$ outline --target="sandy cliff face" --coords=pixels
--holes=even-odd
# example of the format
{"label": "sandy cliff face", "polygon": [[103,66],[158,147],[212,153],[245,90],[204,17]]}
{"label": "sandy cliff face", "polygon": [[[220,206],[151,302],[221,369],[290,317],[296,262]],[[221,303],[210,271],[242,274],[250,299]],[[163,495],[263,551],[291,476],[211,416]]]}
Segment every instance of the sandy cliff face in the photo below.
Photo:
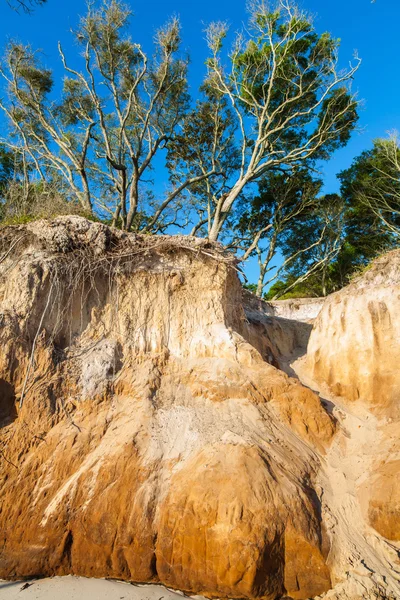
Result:
{"label": "sandy cliff face", "polygon": [[144,582],[160,582],[185,591],[219,597],[308,598],[328,591],[332,585],[327,558],[331,542],[321,521],[320,491],[314,483],[335,432],[335,420],[325,411],[318,396],[277,368],[287,340],[260,342],[255,321],[246,318],[234,262],[215,245],[185,238],[155,238],[126,235],[75,216],[1,230],[0,264],[0,456],[0,577],[64,574],[119,578]]}
{"label": "sandy cliff face", "polygon": [[0,230],[0,578],[71,574],[158,583],[208,597],[341,600],[400,599],[399,486],[398,317],[400,253],[390,253],[351,286],[327,299],[313,326],[309,318],[318,314],[321,302],[267,305],[241,290],[233,259],[216,244],[185,237],[130,236],[76,216]]}
{"label": "sandy cliff face", "polygon": [[[382,597],[392,597],[388,590],[391,586],[393,598],[400,597],[399,577],[400,523],[400,331],[399,320],[400,298],[400,251],[393,251],[381,257],[355,282],[327,299],[315,322],[309,341],[307,355],[294,366],[304,382],[320,392],[326,398],[337,421],[339,434],[330,448],[324,468],[320,472],[320,483],[325,490],[326,502],[322,509],[324,522],[331,522],[336,533],[331,555],[336,555],[335,563],[344,565],[343,548],[350,555],[352,544],[356,549],[357,561],[361,555],[372,579],[378,574],[382,577],[381,590]],[[375,597],[371,589],[367,589],[361,597]]]}
{"label": "sandy cliff face", "polygon": [[398,374],[400,361],[400,322],[398,316],[400,308],[400,251],[396,250],[375,261],[372,266],[365,274],[352,284],[328,298],[316,320],[309,342],[307,362],[315,380],[329,385],[334,394],[341,396],[350,402],[360,400],[370,404],[376,413],[381,413],[388,417],[400,419],[400,378]]}

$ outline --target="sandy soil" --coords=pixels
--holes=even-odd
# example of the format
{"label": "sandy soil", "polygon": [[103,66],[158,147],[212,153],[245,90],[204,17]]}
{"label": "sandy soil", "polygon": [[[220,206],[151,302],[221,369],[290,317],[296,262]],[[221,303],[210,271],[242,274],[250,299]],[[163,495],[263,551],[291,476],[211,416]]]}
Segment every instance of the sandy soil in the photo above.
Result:
{"label": "sandy soil", "polygon": [[154,585],[134,585],[120,582],[97,579],[89,579],[71,576],[27,581],[0,581],[0,600],[7,600],[178,600],[182,600],[183,594],[171,591],[162,586]]}
{"label": "sandy soil", "polygon": [[366,523],[361,511],[358,489],[363,480],[367,477],[373,461],[380,457],[383,462],[387,457],[387,450],[394,438],[389,438],[383,443],[383,426],[369,410],[367,406],[356,402],[351,410],[342,403],[342,399],[330,393],[328,386],[318,384],[310,378],[305,367],[305,357],[299,352],[289,362],[289,366],[303,384],[318,393],[327,410],[335,417],[339,430],[333,443],[323,461],[318,483],[323,521],[333,542],[328,559],[335,566],[334,579],[334,588],[322,596],[324,600],[377,599],[400,599],[399,544],[393,543],[381,536]]}

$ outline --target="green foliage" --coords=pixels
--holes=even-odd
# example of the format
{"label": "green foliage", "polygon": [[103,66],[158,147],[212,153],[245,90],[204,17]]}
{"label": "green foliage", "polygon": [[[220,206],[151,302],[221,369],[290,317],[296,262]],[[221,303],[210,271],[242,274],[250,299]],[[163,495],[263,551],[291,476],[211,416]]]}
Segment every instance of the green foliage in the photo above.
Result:
{"label": "green foliage", "polygon": [[77,126],[77,125],[84,114],[86,120],[95,120],[95,108],[93,100],[85,87],[84,83],[70,77],[65,77],[63,85],[63,97],[62,101],[57,108],[57,114],[62,118],[64,123],[69,126]]}
{"label": "green foliage", "polygon": [[244,283],[243,286],[243,288],[255,294],[257,291],[257,286],[256,284],[248,283]]}
{"label": "green foliage", "polygon": [[[296,279],[298,275],[290,272],[286,273],[283,279],[276,281],[264,295],[265,300],[279,299],[282,300],[291,298],[320,297],[336,291],[349,284],[354,278],[359,276],[369,269],[373,259],[379,255],[378,250],[374,253],[371,252],[369,258],[362,254],[357,247],[353,247],[346,240],[337,256],[331,263],[327,265],[324,283],[322,276],[322,270],[317,271],[303,281],[296,284]],[[286,292],[289,287],[290,291]]]}
{"label": "green foliage", "polygon": [[229,65],[225,65],[221,41],[226,33],[226,27],[214,23],[208,30],[208,43],[213,57],[208,62],[208,85],[226,97],[230,102],[241,138],[241,164],[231,184],[231,190],[226,200],[223,196],[212,220],[211,239],[216,239],[239,197],[244,198],[243,191],[247,184],[258,180],[270,170],[295,171],[306,167],[313,168],[316,161],[328,159],[335,150],[346,144],[358,120],[357,102],[348,85],[360,63],[358,57],[348,70],[338,70],[338,53],[339,41],[326,32],[321,34],[317,32],[310,17],[290,1],[277,3],[277,8],[271,11],[269,3],[259,1],[251,4],[249,28],[237,35],[229,56]]}
{"label": "green foliage", "polygon": [[[354,160],[350,168],[339,174],[344,197],[351,199],[352,221],[351,230],[357,244],[362,244],[366,253],[372,248],[383,249],[399,242],[400,236],[400,150],[396,136],[388,139],[379,139],[375,141],[372,149],[365,151]],[[370,231],[368,238],[358,234],[366,229],[367,226]]]}
{"label": "green foliage", "polygon": [[357,108],[358,104],[356,100],[351,96],[345,87],[335,88],[322,102],[322,109],[318,118],[318,127],[321,128],[326,121],[330,124],[327,131],[328,135],[327,141],[321,149],[315,154],[315,158],[327,160],[334,151],[346,145],[350,138],[352,132],[357,124],[358,118]]}
{"label": "green foliage", "polygon": [[53,88],[53,80],[51,70],[44,68],[39,61],[38,54],[33,51],[30,46],[25,46],[19,43],[10,42],[6,49],[6,59],[15,77],[18,90],[17,99],[21,99],[25,105],[25,109],[33,108],[35,104],[39,104],[44,101]]}
{"label": "green foliage", "polygon": [[[365,178],[365,169],[370,172],[370,152],[365,152],[353,163],[352,167],[339,175],[341,182],[341,195],[328,195],[319,199],[320,204],[317,210],[312,210],[309,214],[305,213],[296,221],[283,238],[280,248],[285,258],[291,255],[298,249],[318,239],[322,227],[327,226],[326,234],[322,243],[299,255],[295,261],[291,262],[283,274],[283,278],[274,284],[267,293],[267,298],[319,297],[334,292],[348,284],[356,276],[363,272],[374,258],[396,246],[398,242],[397,238],[382,224],[378,216],[360,199],[358,183]],[[330,259],[303,281],[296,283],[312,264],[327,252],[339,233],[339,244],[337,252],[333,253]]]}
{"label": "green foliage", "polygon": [[295,278],[293,276],[289,276],[282,280],[277,280],[265,294],[264,292],[263,298],[268,301],[271,301],[277,298],[281,300],[297,298],[320,297],[320,290],[315,290],[314,287],[309,279],[303,282],[296,284],[290,291],[285,293],[285,291],[291,284],[295,282]]}
{"label": "green foliage", "polygon": [[[172,19],[156,32],[153,57],[147,56],[140,45],[132,41],[128,31],[131,14],[129,7],[120,0],[106,0],[98,4],[89,2],[87,14],[81,19],[75,38],[81,52],[82,64],[75,69],[70,66],[60,45],[59,49],[65,72],[61,97],[53,97],[53,73],[42,64],[40,54],[17,42],[9,42],[1,72],[4,78],[7,94],[0,98],[0,105],[10,120],[12,143],[18,152],[23,153],[38,178],[46,182],[55,177],[62,178],[85,211],[92,212],[95,204],[97,210],[111,215],[114,225],[121,221],[125,229],[135,228],[139,220],[145,227],[155,210],[155,203],[139,207],[139,202],[149,195],[150,178],[145,176],[151,168],[155,156],[167,148],[174,138],[189,109],[190,100],[187,87],[187,57],[180,53],[180,27],[177,19]],[[143,220],[137,214],[146,215]]]}
{"label": "green foliage", "polygon": [[261,180],[258,187],[260,192],[255,196],[250,198],[239,213],[239,217],[236,226],[242,235],[252,238],[256,232],[270,225],[270,229],[267,237],[276,236],[278,242],[284,234],[294,218],[298,219],[305,211],[309,212],[315,203],[315,199],[322,185],[322,181],[313,178],[307,169],[299,169],[293,173],[289,172],[269,171]]}
{"label": "green foliage", "polygon": [[14,171],[14,155],[9,151],[5,148],[5,146],[0,144],[0,198],[4,196],[7,186],[12,179]]}
{"label": "green foliage", "polygon": [[[286,282],[290,292],[302,290],[306,295],[326,295],[329,291],[331,266],[340,252],[343,244],[344,216],[344,204],[340,196],[336,194],[329,194],[324,196],[316,197],[314,203],[306,208],[291,224],[285,231],[281,239],[280,249],[286,261],[284,271],[286,275]],[[303,285],[307,279],[308,286]]]}
{"label": "green foliage", "polygon": [[0,219],[0,227],[10,226],[11,225],[23,225],[39,219],[43,217],[31,215],[17,215],[15,216],[11,216],[3,218]]}
{"label": "green foliage", "polygon": [[[269,109],[268,114],[274,115],[268,127],[272,133],[268,136],[270,146],[277,145],[281,153],[288,154],[310,137],[310,124],[315,120],[313,135],[324,129],[324,147],[314,149],[314,158],[326,158],[332,151],[346,143],[358,119],[356,101],[343,85],[327,87],[327,79],[333,81],[333,69],[340,40],[332,38],[329,33],[317,34],[310,19],[294,7],[289,13],[283,7],[273,13],[255,12],[253,19],[256,25],[254,36],[248,40],[246,46],[233,54],[234,79],[240,87],[240,98],[245,111],[250,115],[254,115],[266,105]],[[303,91],[299,93],[299,84]]]}
{"label": "green foliage", "polygon": [[[231,178],[240,164],[239,153],[235,142],[236,127],[232,112],[225,97],[217,93],[205,84],[202,88],[202,95],[192,110],[188,112],[182,124],[181,131],[170,140],[167,146],[167,164],[170,174],[170,181],[178,187],[188,176],[198,180],[190,186],[191,202],[202,220],[207,221],[206,214],[211,217],[220,196],[228,192]],[[211,173],[210,177],[204,178],[205,173]]]}
{"label": "green foliage", "polygon": [[[385,140],[376,140],[372,149],[364,152],[354,160],[350,167],[338,175],[341,185],[341,193],[317,197],[318,187],[314,190],[314,201],[306,205],[278,229],[276,214],[282,214],[281,220],[285,222],[285,210],[289,213],[296,204],[296,194],[301,194],[307,178],[299,178],[297,186],[291,188],[281,175],[281,191],[276,186],[277,176],[267,176],[260,185],[260,195],[251,201],[252,211],[243,212],[242,222],[248,227],[258,230],[268,222],[274,224],[262,240],[266,240],[277,231],[275,250],[279,249],[284,259],[283,268],[278,272],[279,278],[267,293],[268,299],[302,296],[323,296],[344,287],[379,255],[399,245],[400,235],[400,151],[397,138],[393,136]],[[274,197],[291,199],[294,204],[288,203],[277,213]],[[260,268],[272,258],[267,254]]]}

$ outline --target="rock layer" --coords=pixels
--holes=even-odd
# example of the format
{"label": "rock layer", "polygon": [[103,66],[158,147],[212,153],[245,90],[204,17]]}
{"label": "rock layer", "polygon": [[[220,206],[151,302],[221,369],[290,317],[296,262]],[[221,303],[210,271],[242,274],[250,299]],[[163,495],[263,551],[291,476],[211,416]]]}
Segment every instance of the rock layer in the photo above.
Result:
{"label": "rock layer", "polygon": [[0,478],[0,578],[69,574],[162,583],[188,592],[220,597],[278,598],[286,595],[301,599],[323,593],[332,586],[326,559],[330,544],[321,522],[319,494],[313,483],[335,431],[334,421],[325,411],[317,395],[275,367],[283,348],[270,339],[267,352],[244,313],[234,262],[215,245],[196,239],[128,235],[74,216],[1,230],[0,435],[2,468]]}

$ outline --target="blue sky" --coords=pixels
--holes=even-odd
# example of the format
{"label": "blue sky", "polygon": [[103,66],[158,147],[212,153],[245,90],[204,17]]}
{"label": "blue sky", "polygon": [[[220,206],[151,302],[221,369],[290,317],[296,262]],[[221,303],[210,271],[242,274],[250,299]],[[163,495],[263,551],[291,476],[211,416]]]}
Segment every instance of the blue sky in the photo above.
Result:
{"label": "blue sky", "polygon": [[[371,145],[373,139],[395,129],[400,130],[400,62],[398,58],[400,10],[400,0],[378,0],[374,3],[369,0],[301,0],[300,5],[314,15],[316,28],[319,32],[328,31],[341,39],[340,60],[345,67],[356,49],[363,61],[353,85],[363,103],[361,108],[360,131],[355,133],[346,148],[338,151],[324,169],[325,191],[332,192],[338,189],[336,174],[350,165],[353,158]],[[153,32],[173,14],[180,16],[183,30],[183,45],[191,55],[190,82],[193,97],[202,80],[205,70],[204,63],[207,53],[203,30],[206,24],[214,20],[227,20],[231,25],[232,30],[238,30],[246,20],[245,0],[147,0],[129,1],[135,14],[131,30],[133,38],[150,50]],[[85,0],[48,0],[47,5],[37,8],[33,15],[16,14],[7,5],[5,0],[0,0],[0,44],[3,49],[8,38],[16,38],[43,50],[46,64],[62,75],[56,42],[61,41],[67,54],[73,56],[75,52],[69,30],[76,26],[79,16],[85,13]],[[247,268],[250,279],[254,280],[256,273],[253,264]]]}

